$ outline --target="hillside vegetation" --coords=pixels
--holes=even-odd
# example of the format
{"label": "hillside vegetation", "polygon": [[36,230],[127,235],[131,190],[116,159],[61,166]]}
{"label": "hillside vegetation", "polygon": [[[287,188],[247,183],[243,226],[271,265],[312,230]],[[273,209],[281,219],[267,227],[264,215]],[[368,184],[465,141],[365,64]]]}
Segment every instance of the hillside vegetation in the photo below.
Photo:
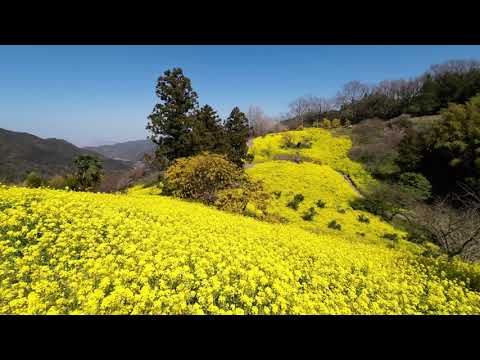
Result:
{"label": "hillside vegetation", "polygon": [[[77,157],[81,155],[99,155],[88,150],[79,148],[64,140],[58,139],[43,139],[30,134],[0,129],[0,181],[7,182],[17,183],[24,180],[26,175],[33,170],[44,177],[52,177],[56,175],[65,175],[71,168],[72,161]],[[102,161],[105,169],[107,173],[120,173],[130,169],[131,164],[126,162],[106,158],[100,155],[99,157]]]}
{"label": "hillside vegetation", "polygon": [[[262,179],[269,190],[275,192],[269,210],[285,220],[286,224],[272,224],[243,216],[219,211],[200,204],[159,196],[160,189],[136,186],[125,195],[100,194],[10,187],[1,186],[0,192],[0,313],[69,314],[472,314],[480,312],[480,268],[455,260],[422,256],[420,247],[400,240],[394,241],[382,237],[386,233],[402,233],[375,216],[351,209],[348,202],[359,195],[336,169],[341,169],[360,182],[367,177],[361,167],[344,156],[349,149],[347,139],[332,137],[326,130],[312,129],[293,134],[315,138],[311,148],[302,152],[319,161],[323,151],[322,164],[281,160],[267,161],[283,151],[276,145],[281,134],[255,139],[251,152],[259,154],[248,172],[254,178]],[[302,194],[304,198],[296,210],[286,206],[294,194]],[[300,215],[311,207],[316,207],[316,215],[308,222]],[[341,226],[341,230],[327,227],[334,218]],[[262,155],[261,148],[271,148],[271,153]],[[328,145],[322,150],[317,142],[325,141]],[[368,223],[359,220],[360,214],[368,218]],[[325,202],[323,208],[316,205],[318,200]],[[337,154],[329,155],[329,148]]]}

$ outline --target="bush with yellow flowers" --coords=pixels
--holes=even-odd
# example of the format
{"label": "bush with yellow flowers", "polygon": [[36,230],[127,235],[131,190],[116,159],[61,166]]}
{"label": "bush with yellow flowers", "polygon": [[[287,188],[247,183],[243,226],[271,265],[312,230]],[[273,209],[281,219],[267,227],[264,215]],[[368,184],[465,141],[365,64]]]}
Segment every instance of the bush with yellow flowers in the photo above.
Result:
{"label": "bush with yellow flowers", "polygon": [[[0,186],[0,314],[478,314],[480,310],[480,292],[473,282],[479,271],[469,267],[470,273],[461,267],[452,268],[440,257],[430,260],[408,250],[366,241],[351,241],[335,233],[319,235],[303,230],[295,225],[272,224],[210,208],[204,205],[160,196],[142,195],[135,196],[10,187]],[[341,223],[341,216],[335,215],[336,220]],[[330,199],[324,196],[327,207]]]}

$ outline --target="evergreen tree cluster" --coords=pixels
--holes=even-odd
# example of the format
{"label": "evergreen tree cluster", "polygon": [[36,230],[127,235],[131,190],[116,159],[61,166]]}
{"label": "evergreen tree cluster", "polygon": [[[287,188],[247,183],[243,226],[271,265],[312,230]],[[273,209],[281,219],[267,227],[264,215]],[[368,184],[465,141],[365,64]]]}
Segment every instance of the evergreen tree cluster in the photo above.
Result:
{"label": "evergreen tree cluster", "polygon": [[248,158],[247,153],[248,149],[247,142],[250,131],[247,117],[238,107],[234,108],[224,122],[210,105],[199,106],[197,93],[193,90],[190,79],[184,75],[181,68],[174,68],[166,71],[158,80],[156,87],[156,94],[160,100],[155,106],[148,118],[147,129],[150,133],[150,139],[157,144],[156,157],[159,163],[165,167],[174,159],[192,156],[206,151],[219,154],[225,154],[227,158],[238,166],[242,166]]}
{"label": "evergreen tree cluster", "polygon": [[406,135],[399,145],[399,154],[397,162],[403,172],[418,172],[424,174],[431,182],[436,193],[446,193],[458,190],[458,184],[465,184],[476,190],[480,191],[480,95],[472,97],[466,104],[456,104],[452,103],[446,108],[441,110],[442,119],[431,126],[424,129],[416,129],[412,126],[407,128]]}

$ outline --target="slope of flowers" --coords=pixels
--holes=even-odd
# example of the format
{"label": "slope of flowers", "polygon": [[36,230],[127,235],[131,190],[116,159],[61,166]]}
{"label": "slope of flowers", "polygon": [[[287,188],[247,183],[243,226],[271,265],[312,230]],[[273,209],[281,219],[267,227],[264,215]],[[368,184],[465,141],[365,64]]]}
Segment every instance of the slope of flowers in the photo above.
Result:
{"label": "slope of flowers", "polygon": [[[340,172],[349,175],[358,187],[363,187],[373,180],[369,173],[364,169],[360,163],[355,162],[348,158],[348,153],[352,145],[350,138],[345,136],[339,137],[334,137],[329,131],[319,128],[308,128],[308,129],[271,134],[254,139],[250,152],[254,157],[255,163],[273,160],[282,155],[294,155],[298,152],[301,156],[309,159],[315,162],[327,165]],[[291,135],[295,142],[307,139],[312,142],[311,148],[296,149],[288,148],[282,148],[283,136],[286,134]]]}
{"label": "slope of flowers", "polygon": [[[288,161],[269,161],[256,164],[247,170],[248,174],[254,178],[263,180],[268,191],[278,196],[273,196],[268,211],[304,228],[319,233],[334,234],[359,241],[368,240],[385,243],[383,235],[396,233],[400,237],[404,234],[375,216],[366,212],[354,210],[350,206],[349,202],[359,196],[338,172],[334,170],[329,166],[305,162],[298,164]],[[293,199],[295,194],[302,194],[304,198],[296,211],[286,205]],[[315,208],[316,214],[313,219],[306,221],[301,216],[311,207]],[[341,226],[341,230],[329,229],[328,224],[335,219]],[[320,208],[316,204],[319,199],[325,203],[325,208]],[[368,218],[369,223],[358,221],[361,215]]]}
{"label": "slope of flowers", "polygon": [[0,187],[0,313],[37,314],[273,314],[355,314],[479,313],[480,309],[480,293],[469,289],[467,280],[457,280],[434,263],[426,265],[410,252],[363,242],[354,243],[335,236],[318,236],[292,225],[274,225],[222,212],[197,204],[156,196],[134,196],[82,193],[50,190]]}

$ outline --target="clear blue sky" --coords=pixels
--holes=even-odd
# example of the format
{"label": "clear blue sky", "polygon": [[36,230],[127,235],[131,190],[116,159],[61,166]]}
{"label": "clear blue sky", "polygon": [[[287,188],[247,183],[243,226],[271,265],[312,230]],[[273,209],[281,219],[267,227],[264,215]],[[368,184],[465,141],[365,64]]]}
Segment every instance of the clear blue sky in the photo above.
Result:
{"label": "clear blue sky", "polygon": [[93,145],[145,138],[147,117],[156,102],[154,91],[156,80],[167,68],[181,66],[199,95],[200,104],[209,103],[224,117],[235,105],[246,111],[251,104],[261,106],[267,114],[274,116],[287,111],[289,102],[299,96],[307,94],[330,97],[345,83],[351,80],[373,83],[386,79],[407,78],[419,75],[431,65],[453,59],[480,59],[480,46],[239,46],[0,46],[0,127],[12,130],[29,132],[39,136],[63,138],[80,146]]}

